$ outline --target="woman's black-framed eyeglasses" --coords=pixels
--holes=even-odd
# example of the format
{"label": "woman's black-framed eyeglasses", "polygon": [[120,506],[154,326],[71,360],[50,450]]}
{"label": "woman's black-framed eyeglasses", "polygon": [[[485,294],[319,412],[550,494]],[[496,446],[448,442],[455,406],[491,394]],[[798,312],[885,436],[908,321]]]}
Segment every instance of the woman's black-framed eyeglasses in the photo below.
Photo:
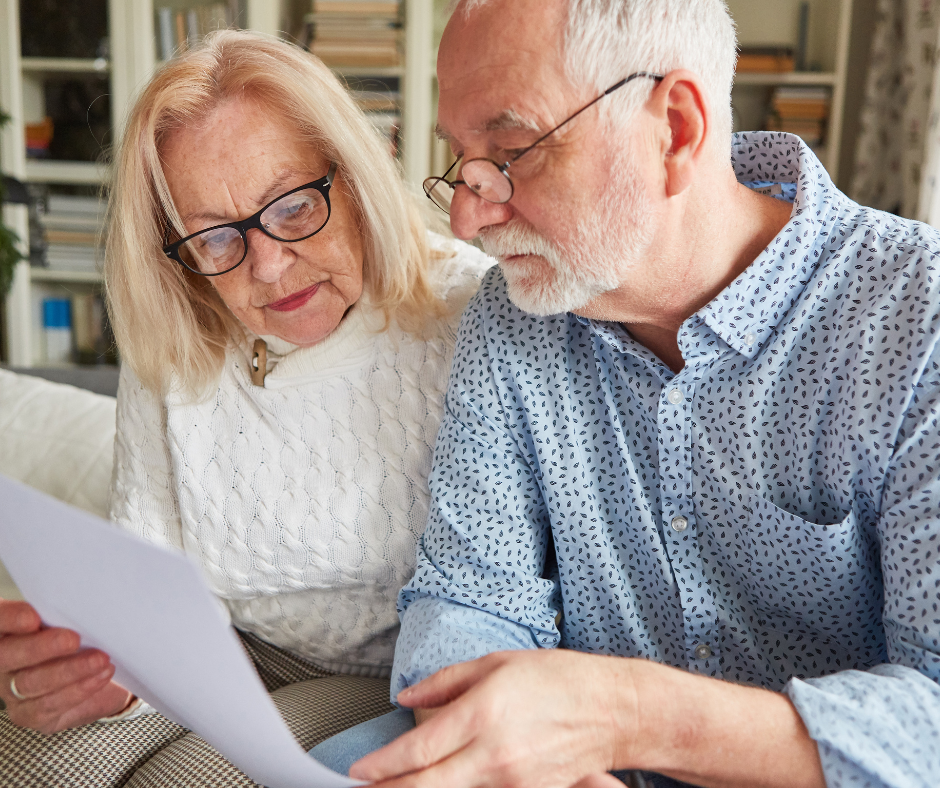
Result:
{"label": "woman's black-framed eyeglasses", "polygon": [[646,72],[637,72],[623,79],[610,87],[590,102],[578,110],[529,146],[501,165],[490,159],[483,158],[471,159],[463,164],[459,172],[460,178],[448,182],[447,177],[460,160],[455,161],[443,176],[428,177],[423,183],[425,194],[448,215],[457,184],[463,184],[480,197],[490,203],[503,204],[510,200],[514,192],[514,186],[508,172],[511,165],[573,119],[606,96],[638,78],[648,78],[660,81],[664,79],[663,75]]}
{"label": "woman's black-framed eyeglasses", "polygon": [[247,230],[257,229],[276,240],[288,243],[302,241],[318,233],[327,223],[331,214],[329,194],[337,169],[337,164],[331,161],[327,176],[298,187],[274,199],[253,215],[243,220],[213,226],[164,246],[163,250],[166,255],[194,273],[204,276],[216,276],[229,272],[241,264],[247,255],[248,247]]}

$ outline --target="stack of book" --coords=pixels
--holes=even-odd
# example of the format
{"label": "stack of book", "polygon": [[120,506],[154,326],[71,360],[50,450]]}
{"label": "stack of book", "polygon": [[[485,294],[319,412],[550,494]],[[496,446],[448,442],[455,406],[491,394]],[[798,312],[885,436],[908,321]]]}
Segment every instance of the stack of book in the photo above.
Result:
{"label": "stack of book", "polygon": [[196,44],[205,35],[218,29],[236,26],[239,14],[239,0],[227,0],[227,2],[219,2],[187,8],[167,7],[157,7],[157,30],[159,46],[159,55],[162,60],[169,60],[178,52]]}
{"label": "stack of book", "polygon": [[105,208],[104,202],[96,197],[88,197],[61,195],[50,195],[47,200],[46,213],[39,218],[47,244],[45,256],[45,266],[58,271],[68,271],[97,272],[103,257],[99,243]]}
{"label": "stack of book", "polygon": [[333,67],[365,66],[370,67],[396,66],[401,64],[399,6],[398,0],[313,0],[313,12],[309,18],[312,25],[312,39],[309,46],[311,52],[316,55],[327,65]]}
{"label": "stack of book", "polygon": [[108,353],[111,349],[110,332],[103,296],[99,293],[72,293],[71,300],[72,332],[74,361],[80,364],[95,364],[109,361]]}
{"label": "stack of book", "polygon": [[800,136],[811,148],[818,148],[824,144],[831,103],[831,90],[825,87],[777,87],[773,93],[771,113],[767,125],[768,130],[788,132]]}
{"label": "stack of book", "polygon": [[785,73],[795,71],[796,59],[792,48],[782,47],[742,47],[739,52],[736,69],[738,73]]}
{"label": "stack of book", "polygon": [[397,156],[401,123],[399,81],[397,77],[380,79],[369,79],[367,84],[350,85],[350,94],[372,124],[386,139],[392,156]]}
{"label": "stack of book", "polygon": [[37,347],[35,361],[41,364],[88,364],[115,363],[116,359],[112,333],[105,308],[103,296],[100,292],[74,290],[70,292],[60,286],[39,283],[32,290],[36,336],[40,339]]}

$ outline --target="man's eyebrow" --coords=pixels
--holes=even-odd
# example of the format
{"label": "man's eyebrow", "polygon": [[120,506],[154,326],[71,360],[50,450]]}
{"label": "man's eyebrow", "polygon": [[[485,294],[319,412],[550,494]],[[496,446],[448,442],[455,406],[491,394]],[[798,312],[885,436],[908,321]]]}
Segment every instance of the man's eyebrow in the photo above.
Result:
{"label": "man's eyebrow", "polygon": [[[537,132],[542,130],[538,123],[522,116],[514,110],[509,109],[502,112],[495,117],[483,123],[474,131],[478,133],[493,131],[519,130]],[[437,138],[446,142],[452,142],[453,136],[439,123],[434,130]]]}
{"label": "man's eyebrow", "polygon": [[510,109],[504,111],[494,118],[484,123],[481,130],[486,131],[521,130],[538,132],[541,130],[539,125],[534,121],[528,118],[522,116],[514,110]]}
{"label": "man's eyebrow", "polygon": [[[262,194],[253,202],[259,208],[267,204],[282,192],[287,182],[297,177],[301,170],[290,168],[281,171]],[[198,221],[213,224],[222,224],[233,220],[226,216],[204,211],[197,211],[181,217],[184,224]]]}

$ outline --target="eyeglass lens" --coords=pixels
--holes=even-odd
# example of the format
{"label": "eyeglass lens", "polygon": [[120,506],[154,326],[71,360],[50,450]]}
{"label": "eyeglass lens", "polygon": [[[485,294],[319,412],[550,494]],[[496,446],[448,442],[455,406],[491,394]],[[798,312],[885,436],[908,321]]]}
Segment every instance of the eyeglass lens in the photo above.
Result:
{"label": "eyeglass lens", "polygon": [[[259,218],[264,232],[279,241],[298,241],[315,234],[325,225],[329,217],[329,207],[322,193],[316,189],[310,188],[288,194],[267,207]],[[247,254],[246,237],[234,227],[222,227],[209,229],[193,237],[179,248],[179,255],[186,266],[205,275],[223,273],[237,266]]]}
{"label": "eyeglass lens", "polygon": [[432,177],[425,180],[424,185],[425,191],[429,198],[440,208],[449,214],[454,194],[454,190],[453,185],[441,177]]}
{"label": "eyeglass lens", "polygon": [[509,201],[513,193],[513,186],[507,175],[492,161],[485,159],[474,159],[466,162],[460,171],[461,178],[473,192],[488,202],[501,204]]}
{"label": "eyeglass lens", "polygon": [[502,204],[510,200],[513,193],[513,186],[509,178],[494,162],[484,159],[474,159],[464,163],[460,171],[460,180],[452,183],[441,177],[433,177],[426,179],[424,186],[426,193],[437,206],[449,214],[455,192],[453,184],[464,183],[475,193],[488,202]]}

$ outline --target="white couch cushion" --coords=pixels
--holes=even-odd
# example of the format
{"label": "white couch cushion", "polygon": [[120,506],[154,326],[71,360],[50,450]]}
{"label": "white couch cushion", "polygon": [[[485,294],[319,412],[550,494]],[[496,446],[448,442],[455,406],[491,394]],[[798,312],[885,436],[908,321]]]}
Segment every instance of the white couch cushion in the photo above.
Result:
{"label": "white couch cushion", "polygon": [[103,517],[107,517],[115,431],[115,399],[67,385],[54,383],[0,369],[0,473],[10,476],[66,502]]}

